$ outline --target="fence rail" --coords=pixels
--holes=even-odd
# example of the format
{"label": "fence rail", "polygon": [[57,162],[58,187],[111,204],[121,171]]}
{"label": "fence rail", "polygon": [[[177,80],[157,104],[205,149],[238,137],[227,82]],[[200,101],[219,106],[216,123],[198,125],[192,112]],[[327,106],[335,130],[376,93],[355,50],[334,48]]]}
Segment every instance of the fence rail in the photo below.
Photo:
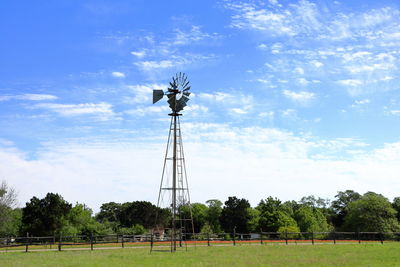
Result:
{"label": "fence rail", "polygon": [[[175,237],[175,240],[179,241],[180,245],[185,244],[186,246],[199,245],[207,246],[220,245],[241,245],[277,243],[287,244],[294,243],[308,243],[312,244],[319,243],[333,243],[331,244],[350,242],[357,243],[374,242],[378,242],[382,243],[390,241],[400,241],[400,232],[269,232],[247,233],[234,233],[183,233]],[[169,246],[172,237],[167,235],[155,235],[148,234],[144,235],[103,235],[53,236],[37,237],[33,236],[19,237],[8,237],[0,238],[0,251],[17,250],[28,252],[30,250],[61,250],[73,248],[90,249],[105,247],[129,247],[140,246],[144,247],[157,246]]]}

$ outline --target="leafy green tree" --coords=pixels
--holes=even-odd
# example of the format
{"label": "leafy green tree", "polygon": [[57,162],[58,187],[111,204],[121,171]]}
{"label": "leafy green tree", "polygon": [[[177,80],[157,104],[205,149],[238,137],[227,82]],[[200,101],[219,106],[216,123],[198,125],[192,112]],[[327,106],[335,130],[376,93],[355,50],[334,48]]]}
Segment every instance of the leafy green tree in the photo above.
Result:
{"label": "leafy green tree", "polygon": [[[188,205],[184,206],[181,207],[181,216],[183,216],[183,218],[190,218],[191,213],[192,215],[195,233],[199,233],[207,221],[207,213],[208,207],[205,205],[201,203],[192,203],[190,207]],[[191,232],[192,230],[192,226],[190,225],[185,225],[186,231],[187,232]],[[190,210],[191,207],[191,212]]]}
{"label": "leafy green tree", "polygon": [[361,198],[360,194],[352,190],[347,190],[345,191],[339,191],[337,195],[336,194],[335,199],[331,204],[332,216],[331,220],[333,224],[337,229],[341,229],[345,218],[348,212],[349,204]]}
{"label": "leafy green tree", "polygon": [[295,211],[295,218],[299,227],[300,228],[302,232],[327,232],[331,230],[331,228],[327,222],[326,218],[322,212],[318,208],[314,208],[307,205],[302,205],[299,209]]}
{"label": "leafy green tree", "polygon": [[108,202],[101,205],[100,210],[100,212],[96,214],[96,220],[103,222],[107,221],[110,222],[119,222],[118,217],[118,215],[121,211],[121,206],[123,206],[119,203],[112,202]]}
{"label": "leafy green tree", "polygon": [[212,234],[213,232],[213,230],[211,226],[208,222],[206,222],[201,229],[200,233],[201,233],[203,238],[208,234]]}
{"label": "leafy green tree", "polygon": [[166,224],[168,219],[168,215],[167,210],[160,209],[151,203],[146,201],[136,201],[134,202],[127,202],[122,204],[121,209],[117,216],[121,226],[126,227],[130,227],[136,224],[140,224],[146,228],[152,228],[156,222],[156,215],[157,217],[157,224]]}
{"label": "leafy green tree", "polygon": [[221,227],[219,218],[220,218],[222,211],[222,202],[216,199],[210,199],[212,200],[207,200],[206,203],[208,206],[206,217],[208,217],[206,219],[213,232],[216,233],[221,232]]}
{"label": "leafy green tree", "polygon": [[14,188],[8,186],[6,182],[2,181],[0,185],[0,236],[17,235],[17,228],[19,224],[20,224],[18,220],[20,217],[20,209],[12,209],[15,207],[17,200],[17,195]]}
{"label": "leafy green tree", "polygon": [[400,197],[395,197],[397,198],[394,198],[392,205],[392,206],[397,212],[397,220],[400,221]]}
{"label": "leafy green tree", "polygon": [[139,224],[136,224],[131,227],[123,227],[119,228],[117,233],[123,235],[141,235],[145,233],[146,231],[146,230],[143,226]]}
{"label": "leafy green tree", "polygon": [[280,232],[280,238],[286,238],[286,237],[290,239],[296,239],[301,238],[300,230],[298,226],[293,226],[294,225],[290,226],[281,226],[277,231],[279,234]]}
{"label": "leafy green tree", "polygon": [[68,214],[72,207],[72,205],[67,202],[63,199],[61,195],[52,193],[48,193],[45,198],[39,199],[36,197],[31,198],[30,202],[27,202],[25,207],[22,210],[22,224],[21,226],[22,234],[27,232],[31,235],[38,236],[49,236],[55,233],[60,233],[61,229],[65,226],[67,222],[66,218]]}
{"label": "leafy green tree", "polygon": [[69,212],[66,218],[67,223],[63,229],[63,234],[70,233],[72,236],[75,232],[76,235],[84,235],[89,236],[92,234],[96,235],[103,234],[112,233],[111,229],[107,229],[107,226],[102,224],[95,220],[95,219],[92,215],[92,210],[86,207],[85,205],[77,203]]}
{"label": "leafy green tree", "polygon": [[250,218],[249,210],[250,206],[248,200],[244,199],[239,199],[236,197],[229,197],[224,206],[221,213],[220,220],[221,225],[224,231],[228,233],[232,232],[234,227],[236,227],[236,232],[241,233],[245,233],[249,232],[248,227],[248,222]]}
{"label": "leafy green tree", "polygon": [[347,231],[383,232],[398,231],[400,228],[397,219],[397,212],[392,206],[388,199],[381,195],[373,192],[367,192],[357,200],[354,201],[349,204],[347,214],[344,220],[343,229]]}
{"label": "leafy green tree", "polygon": [[280,200],[276,198],[269,197],[265,200],[261,200],[257,208],[260,212],[259,227],[264,231],[273,232],[277,232],[279,228],[284,227],[288,227],[290,226],[297,227],[297,222],[289,215],[291,211],[292,213],[291,207],[283,205]]}
{"label": "leafy green tree", "polygon": [[259,226],[260,216],[261,212],[258,209],[249,207],[251,208],[248,208],[249,219],[247,223],[247,228],[249,232],[259,232],[260,230]]}

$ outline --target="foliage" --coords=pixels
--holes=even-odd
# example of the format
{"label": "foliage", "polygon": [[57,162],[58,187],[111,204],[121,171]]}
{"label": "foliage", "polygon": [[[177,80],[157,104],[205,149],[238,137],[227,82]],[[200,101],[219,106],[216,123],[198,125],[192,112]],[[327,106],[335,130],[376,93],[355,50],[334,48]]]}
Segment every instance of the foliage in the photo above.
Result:
{"label": "foliage", "polygon": [[331,209],[333,213],[332,220],[333,225],[340,230],[342,226],[345,218],[348,212],[348,208],[350,203],[359,199],[360,199],[361,195],[358,193],[352,190],[348,190],[344,191],[339,191],[337,195],[334,197],[336,198],[331,204]]}
{"label": "foliage", "polygon": [[36,236],[48,236],[61,233],[60,232],[64,225],[65,226],[67,222],[66,218],[68,214],[72,207],[72,205],[67,202],[58,194],[48,193],[45,198],[41,199],[34,197],[30,200],[22,210],[22,224],[21,228],[22,234],[27,232],[31,235]]}
{"label": "foliage", "polygon": [[295,218],[299,227],[302,232],[327,232],[331,230],[331,228],[328,224],[326,218],[322,212],[317,208],[314,208],[307,205],[303,205],[296,211],[295,212]]}
{"label": "foliage", "polygon": [[257,209],[253,208],[249,207],[251,208],[248,208],[249,219],[247,223],[247,228],[249,232],[256,232],[260,231],[259,225],[260,217],[260,211]]}
{"label": "foliage", "polygon": [[216,199],[210,199],[212,200],[207,200],[206,203],[208,207],[206,214],[206,219],[208,223],[214,232],[216,233],[221,231],[221,227],[219,219],[221,215],[222,211],[222,205],[223,205],[221,201]]}
{"label": "foliage", "polygon": [[[181,216],[183,216],[183,218],[190,218],[190,215],[192,215],[194,227],[194,232],[196,233],[200,232],[200,231],[205,224],[206,223],[208,207],[206,205],[199,203],[192,203],[190,207],[187,205],[180,207]],[[193,231],[191,225],[186,225],[186,232],[190,232]]]}
{"label": "foliage", "polygon": [[296,221],[288,214],[289,212],[288,207],[281,204],[281,201],[276,198],[269,197],[265,200],[261,200],[257,208],[260,212],[259,226],[263,231],[272,232],[277,232],[279,228],[284,226],[287,227],[292,226],[297,227]]}
{"label": "foliage", "polygon": [[123,235],[141,235],[145,233],[146,231],[146,230],[143,226],[139,224],[136,224],[131,227],[123,227],[119,228],[117,233]]}
{"label": "foliage", "polygon": [[392,206],[397,212],[397,220],[400,221],[400,197],[395,197],[397,198],[394,198],[392,205]]}
{"label": "foliage", "polygon": [[96,235],[109,233],[113,231],[107,230],[107,227],[96,221],[92,215],[92,210],[86,207],[85,205],[77,203],[69,212],[66,218],[68,222],[64,228],[63,226],[63,236],[69,231],[74,232],[79,235],[83,235],[90,236],[91,234]]}
{"label": "foliage", "polygon": [[277,232],[280,233],[280,238],[285,239],[286,237],[289,239],[300,239],[301,237],[300,230],[298,226],[280,226]]}
{"label": "foliage", "polygon": [[211,225],[207,222],[206,222],[201,229],[200,233],[204,235],[210,234],[214,233],[213,232]]}
{"label": "foliage", "polygon": [[392,206],[388,199],[381,195],[373,192],[367,192],[357,200],[350,203],[348,207],[348,213],[344,220],[343,228],[347,231],[358,231],[373,232],[375,231],[382,232],[399,231],[400,228],[397,219],[397,212]]}
{"label": "foliage", "polygon": [[248,227],[247,223],[250,218],[249,210],[250,206],[248,200],[244,199],[239,199],[235,197],[229,197],[224,206],[221,213],[220,220],[221,225],[224,231],[229,233],[232,232],[234,227],[236,227],[236,232],[241,233],[248,233]]}
{"label": "foliage", "polygon": [[168,209],[162,209],[157,207],[151,203],[146,201],[137,201],[133,202],[128,202],[121,204],[113,202],[105,203],[100,207],[100,212],[96,215],[96,219],[103,224],[107,222],[116,233],[120,227],[129,228],[137,224],[142,226],[148,229],[152,227],[156,224],[163,227],[167,227],[170,216],[170,213]]}
{"label": "foliage", "polygon": [[17,201],[17,195],[14,188],[8,186],[6,182],[2,181],[0,185],[0,236],[15,235],[17,234],[18,220],[20,216],[20,212],[18,208],[18,210],[14,210],[15,205]]}

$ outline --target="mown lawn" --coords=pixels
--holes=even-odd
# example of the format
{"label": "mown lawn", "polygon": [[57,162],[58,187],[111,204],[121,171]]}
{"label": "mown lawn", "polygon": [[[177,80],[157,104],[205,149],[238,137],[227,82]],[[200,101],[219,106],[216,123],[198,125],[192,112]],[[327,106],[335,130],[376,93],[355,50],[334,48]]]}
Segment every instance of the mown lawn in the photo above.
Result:
{"label": "mown lawn", "polygon": [[189,247],[188,251],[182,250],[175,253],[165,252],[154,252],[150,254],[148,248],[133,248],[102,250],[65,251],[59,252],[54,251],[48,252],[14,252],[0,253],[0,266],[400,266],[400,243],[386,243],[382,245],[374,243],[375,244],[340,244],[336,245],[330,244],[308,245],[270,245],[237,246]]}

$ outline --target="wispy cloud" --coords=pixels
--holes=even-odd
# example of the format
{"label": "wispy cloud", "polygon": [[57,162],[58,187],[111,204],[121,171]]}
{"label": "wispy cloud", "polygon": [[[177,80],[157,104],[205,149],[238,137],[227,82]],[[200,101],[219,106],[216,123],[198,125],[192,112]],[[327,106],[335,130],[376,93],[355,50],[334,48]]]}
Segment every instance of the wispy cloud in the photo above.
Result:
{"label": "wispy cloud", "polygon": [[118,78],[125,78],[126,75],[124,74],[126,73],[115,71],[111,73],[112,76]]}
{"label": "wispy cloud", "polygon": [[339,80],[338,83],[346,86],[354,86],[352,87],[363,85],[363,81],[355,79],[347,79],[345,80]]}
{"label": "wispy cloud", "polygon": [[284,96],[293,101],[301,103],[307,103],[315,98],[315,93],[305,91],[297,92],[292,91],[288,90],[283,90],[282,92]]}
{"label": "wispy cloud", "polygon": [[92,103],[70,104],[46,103],[42,103],[34,105],[31,108],[48,110],[56,113],[62,116],[70,117],[71,116],[89,115],[93,115],[97,116],[102,119],[108,119],[117,115],[113,112],[111,104],[103,102],[99,103]]}
{"label": "wispy cloud", "polygon": [[136,57],[134,64],[141,70],[146,72],[169,69],[207,61],[216,57],[214,54],[210,53],[205,54],[201,53],[188,52],[184,49],[188,46],[198,46],[205,45],[210,46],[210,43],[221,38],[220,34],[214,33],[209,33],[202,31],[201,26],[193,25],[188,30],[179,28],[174,29],[172,36],[157,40],[150,33],[148,38],[144,38],[144,45],[136,50],[130,53]]}
{"label": "wispy cloud", "polygon": [[45,94],[36,94],[26,93],[28,94],[14,95],[6,95],[0,96],[0,101],[17,100],[40,101],[49,100],[54,100],[58,99],[58,97],[53,95]]}

